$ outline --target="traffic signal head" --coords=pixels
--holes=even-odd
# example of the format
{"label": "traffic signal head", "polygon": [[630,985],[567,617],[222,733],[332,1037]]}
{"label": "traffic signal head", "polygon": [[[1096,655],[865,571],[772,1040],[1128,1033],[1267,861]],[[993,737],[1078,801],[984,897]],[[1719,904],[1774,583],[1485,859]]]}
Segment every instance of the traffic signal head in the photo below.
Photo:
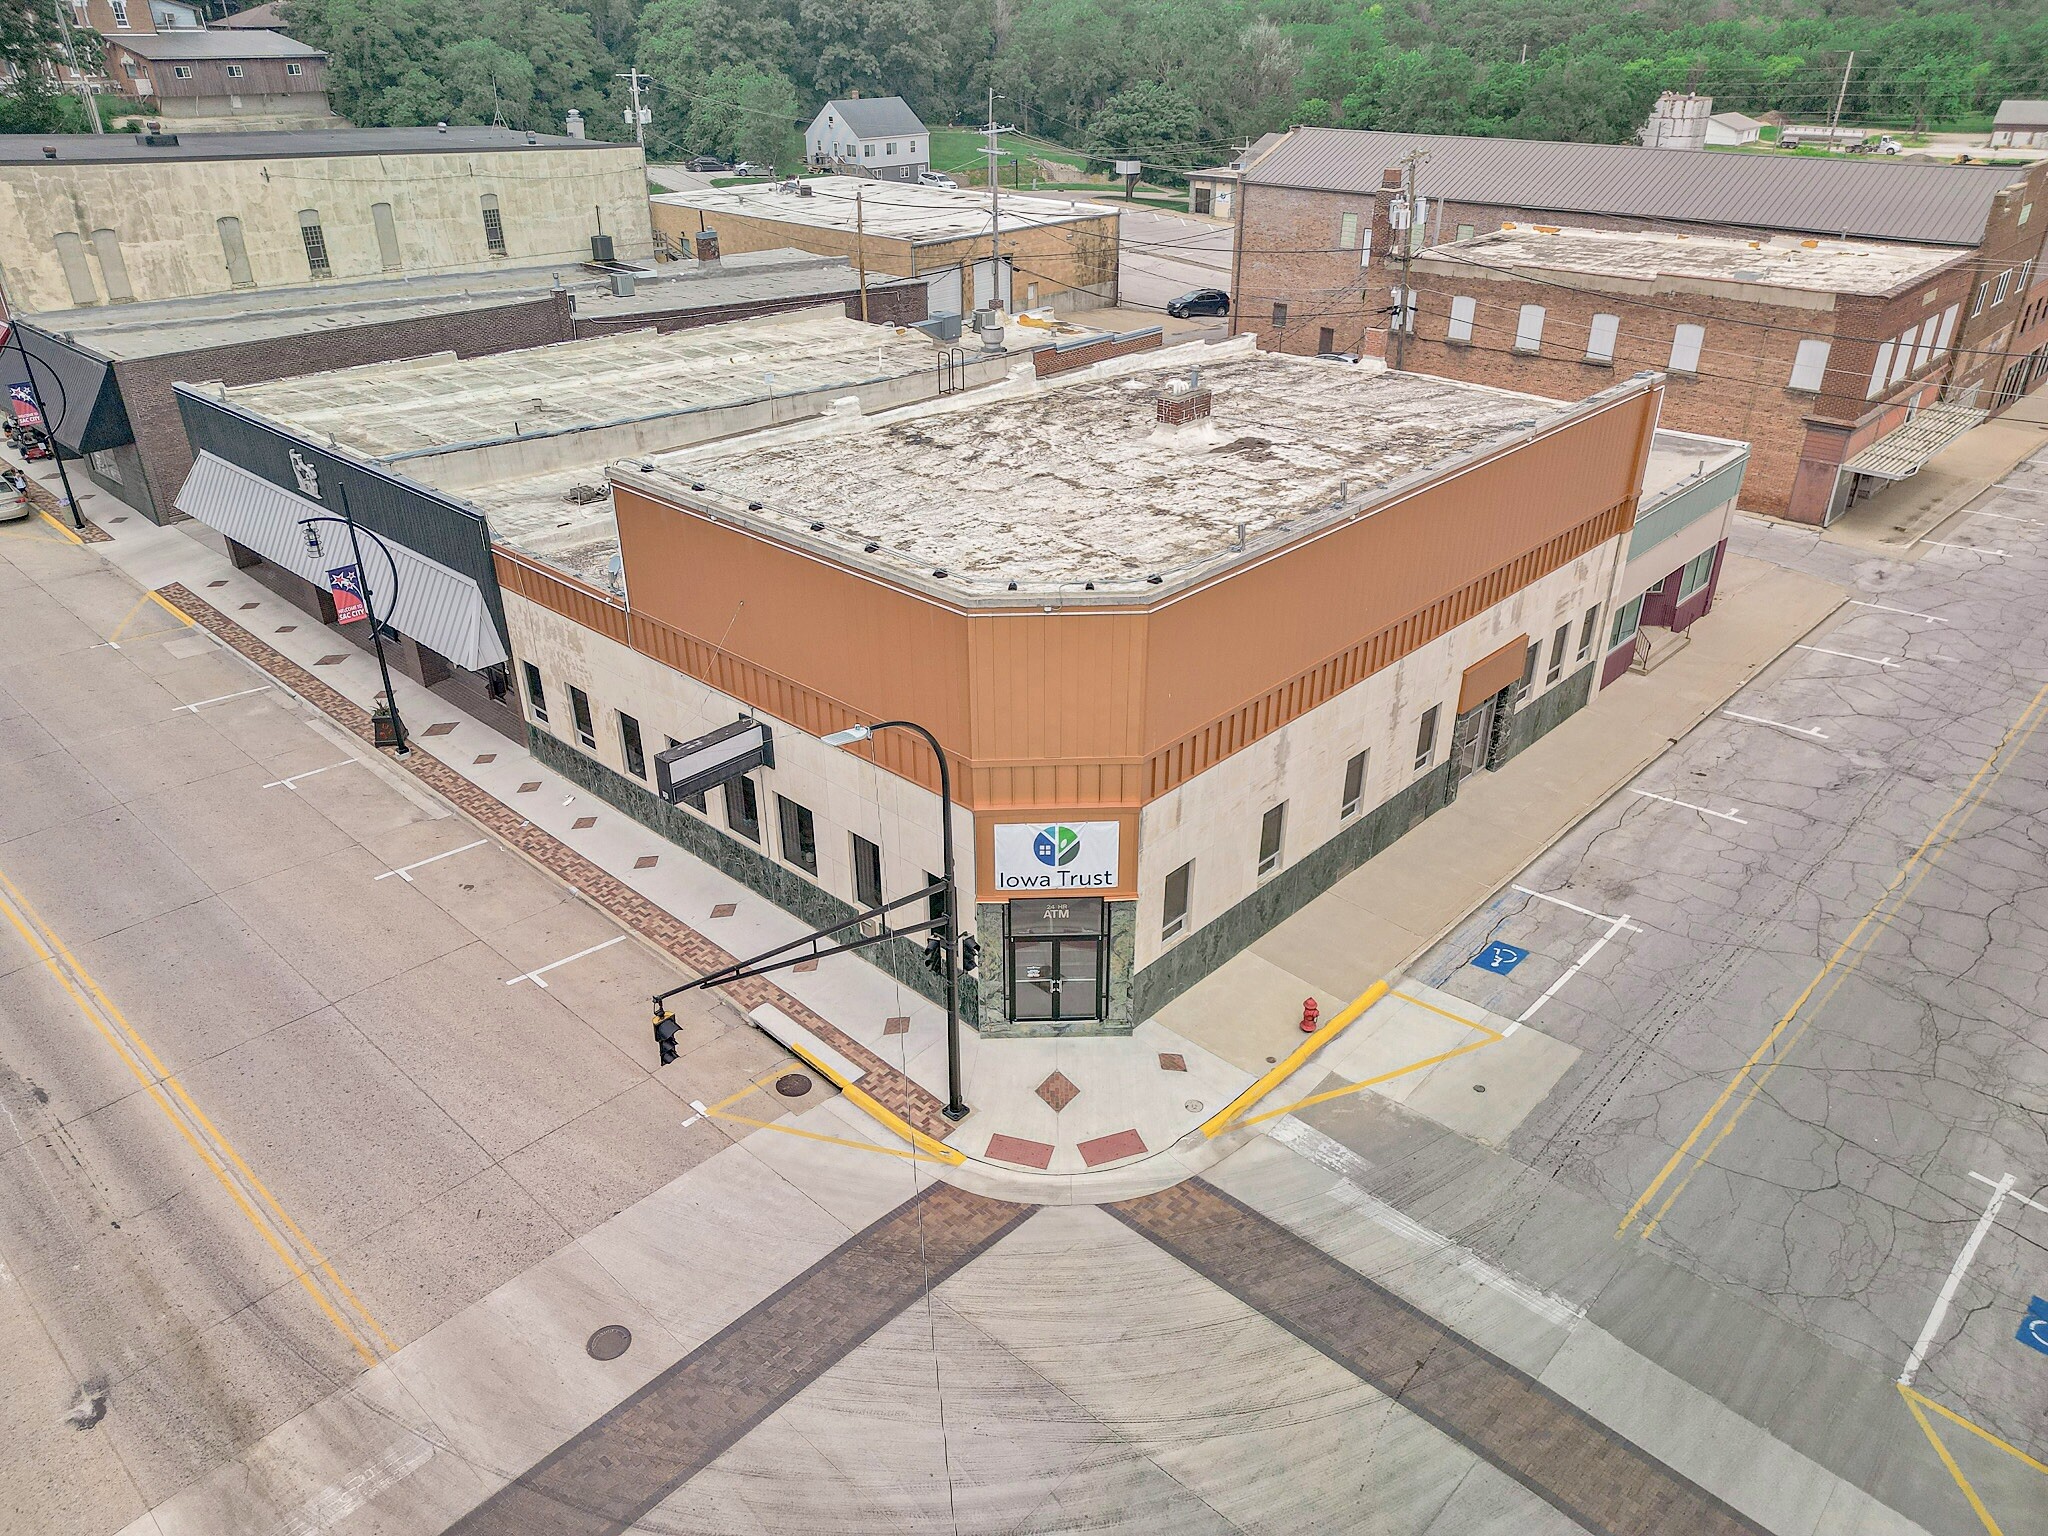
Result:
{"label": "traffic signal head", "polygon": [[975,937],[969,936],[962,940],[960,951],[960,970],[962,974],[970,974],[974,972],[978,964],[980,945]]}
{"label": "traffic signal head", "polygon": [[928,939],[923,954],[923,962],[927,969],[937,976],[945,974],[946,956],[946,941],[940,932],[935,930]]}
{"label": "traffic signal head", "polygon": [[653,1026],[654,1037],[658,1048],[660,1065],[665,1066],[673,1063],[679,1058],[676,1043],[677,1025],[673,1016],[664,1009],[656,1014]]}

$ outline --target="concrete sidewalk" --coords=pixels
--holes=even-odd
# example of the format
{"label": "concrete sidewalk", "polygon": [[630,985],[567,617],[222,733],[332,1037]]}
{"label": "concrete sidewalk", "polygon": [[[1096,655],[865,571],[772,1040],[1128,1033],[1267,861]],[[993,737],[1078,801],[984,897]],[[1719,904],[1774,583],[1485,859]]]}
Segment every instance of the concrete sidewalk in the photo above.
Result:
{"label": "concrete sidewalk", "polygon": [[1913,558],[1915,545],[2048,441],[2048,390],[2037,390],[1994,419],[1977,426],[1929,461],[1918,474],[1895,484],[1848,511],[1827,528],[1823,537],[1845,545],[1901,558]]}
{"label": "concrete sidewalk", "polygon": [[[1122,1039],[985,1040],[963,1030],[963,1080],[972,1115],[956,1129],[923,1115],[946,1091],[943,1012],[873,967],[849,958],[774,978],[785,992],[855,1042],[873,1070],[866,1087],[884,1104],[948,1142],[946,1177],[988,1193],[1048,1203],[1118,1198],[1175,1183],[1212,1162],[1222,1148],[1195,1130],[1303,1042],[1296,1026],[1304,997],[1315,996],[1329,1020],[1380,977],[1398,977],[1407,963],[1830,611],[1842,594],[1829,584],[1731,555],[1715,611],[1691,645],[1649,677],[1628,676],[1503,771],[1468,782],[1455,802]],[[614,895],[585,892],[626,926],[641,927],[613,896],[646,903],[729,954],[753,954],[806,932],[794,917],[543,767],[527,750],[408,679],[395,680],[408,726],[440,764],[606,877]],[[313,679],[363,709],[379,688],[374,660],[243,573],[185,528],[159,528],[99,491],[85,508],[110,537],[98,551],[151,589],[181,583],[256,644],[235,647],[259,659],[267,646],[296,677]],[[1360,1019],[1353,1041],[1301,1075],[1341,1070],[1356,1080],[1451,1050],[1437,1038],[1463,1037],[1427,1004],[1394,996]],[[1570,1060],[1532,1030],[1508,1042],[1534,1081],[1550,1081]],[[1459,1062],[1417,1071],[1405,1068],[1379,1090],[1425,1107],[1438,1098],[1428,1073],[1457,1077]],[[865,1128],[879,1142],[893,1137],[881,1120]],[[1494,1120],[1511,1107],[1505,1095],[1487,1106]],[[1461,1127],[1491,1139],[1492,1124]]]}

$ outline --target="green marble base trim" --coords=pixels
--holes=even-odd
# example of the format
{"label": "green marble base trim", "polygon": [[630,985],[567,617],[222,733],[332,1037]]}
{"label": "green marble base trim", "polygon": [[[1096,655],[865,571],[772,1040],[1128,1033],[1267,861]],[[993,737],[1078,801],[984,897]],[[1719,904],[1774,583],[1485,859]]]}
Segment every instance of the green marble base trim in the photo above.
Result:
{"label": "green marble base trim", "polygon": [[[528,722],[529,748],[539,761],[679,847],[748,887],[809,925],[821,927],[853,917],[859,909],[833,895],[733,835],[679,807],[668,805],[651,791]],[[943,980],[924,967],[922,936],[879,943],[857,953],[860,957],[935,1004],[944,1006]],[[978,975],[967,975],[961,981],[961,1018],[972,1026],[979,1020]],[[1000,956],[999,946],[992,950],[984,939],[983,956]]]}

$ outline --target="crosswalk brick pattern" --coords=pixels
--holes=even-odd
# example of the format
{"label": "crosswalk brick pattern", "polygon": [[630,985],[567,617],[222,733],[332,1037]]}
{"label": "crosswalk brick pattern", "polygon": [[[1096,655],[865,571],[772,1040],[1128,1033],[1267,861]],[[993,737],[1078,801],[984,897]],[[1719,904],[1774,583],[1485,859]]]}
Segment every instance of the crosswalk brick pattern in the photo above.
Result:
{"label": "crosswalk brick pattern", "polygon": [[[599,905],[620,924],[646,937],[695,975],[732,964],[735,957],[448,766],[416,743],[405,759],[391,758],[501,841],[512,846]],[[958,1127],[942,1114],[942,1100],[869,1048],[767,980],[758,976],[718,989],[744,1012],[769,1003],[865,1069],[860,1088],[910,1125],[944,1142]],[[297,695],[361,739],[372,739],[368,711],[257,637],[183,584],[170,584],[159,595]]]}
{"label": "crosswalk brick pattern", "polygon": [[927,1188],[837,1249],[707,1341],[451,1526],[444,1536],[608,1536],[626,1529],[899,1314],[1023,1222],[1035,1210],[938,1183]]}
{"label": "crosswalk brick pattern", "polygon": [[1207,1182],[1197,1178],[1168,1190],[1107,1207],[1112,1214],[1196,1271],[1523,1484],[1583,1527],[1616,1536],[1767,1536],[1764,1529],[1536,1381]]}

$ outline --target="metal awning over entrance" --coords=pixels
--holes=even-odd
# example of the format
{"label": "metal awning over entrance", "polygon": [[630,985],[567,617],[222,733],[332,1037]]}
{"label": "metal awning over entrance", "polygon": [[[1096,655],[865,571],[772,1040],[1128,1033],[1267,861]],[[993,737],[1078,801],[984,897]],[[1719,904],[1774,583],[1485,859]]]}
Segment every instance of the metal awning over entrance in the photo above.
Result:
{"label": "metal awning over entrance", "polygon": [[[300,521],[308,517],[336,515],[332,508],[285,491],[267,480],[209,453],[201,452],[174,503],[177,509],[325,591],[329,584],[329,568],[352,562],[346,529],[322,524],[323,555],[310,551]],[[367,528],[360,535],[367,574],[381,613],[389,599],[382,589],[391,572],[372,545],[388,549],[398,577],[391,627],[472,672],[509,659],[476,580]]]}
{"label": "metal awning over entrance", "polygon": [[1954,404],[1938,404],[1919,411],[1913,418],[1851,457],[1840,466],[1841,472],[1895,481],[1915,475],[1930,459],[1988,416],[1985,410]]}

